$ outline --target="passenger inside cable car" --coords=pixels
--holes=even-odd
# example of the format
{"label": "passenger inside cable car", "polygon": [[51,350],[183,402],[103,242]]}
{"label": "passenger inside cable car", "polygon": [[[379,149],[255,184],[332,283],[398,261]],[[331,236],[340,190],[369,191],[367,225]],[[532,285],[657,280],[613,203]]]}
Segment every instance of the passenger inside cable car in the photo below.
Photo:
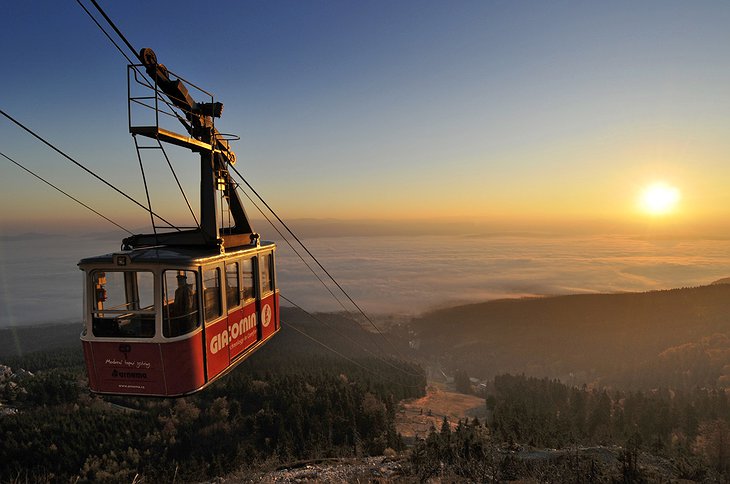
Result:
{"label": "passenger inside cable car", "polygon": [[195,273],[191,271],[168,271],[165,271],[165,284],[166,292],[171,285],[169,279],[171,279],[172,274],[176,272],[177,288],[175,289],[173,298],[165,297],[166,304],[164,311],[163,333],[165,337],[173,337],[182,335],[187,333],[198,327],[200,323],[198,312],[197,294]]}

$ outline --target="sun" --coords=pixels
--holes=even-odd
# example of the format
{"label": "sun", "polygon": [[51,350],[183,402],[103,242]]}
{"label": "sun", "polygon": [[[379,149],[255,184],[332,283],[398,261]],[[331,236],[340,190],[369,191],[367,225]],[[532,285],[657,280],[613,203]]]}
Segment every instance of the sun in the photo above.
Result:
{"label": "sun", "polygon": [[645,188],[642,192],[640,200],[640,204],[643,211],[648,214],[657,216],[672,213],[675,209],[680,199],[680,193],[677,188],[662,182],[656,182]]}

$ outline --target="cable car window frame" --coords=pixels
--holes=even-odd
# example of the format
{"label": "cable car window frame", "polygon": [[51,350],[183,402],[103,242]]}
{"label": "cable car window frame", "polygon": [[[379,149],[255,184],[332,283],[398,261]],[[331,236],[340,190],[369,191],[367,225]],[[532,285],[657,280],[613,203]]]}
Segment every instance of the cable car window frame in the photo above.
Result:
{"label": "cable car window frame", "polygon": [[[259,254],[258,266],[260,295],[261,299],[268,295],[273,294],[275,287],[273,275],[273,251]],[[263,278],[265,274],[266,278]]]}
{"label": "cable car window frame", "polygon": [[[198,272],[192,268],[164,269],[161,276],[162,288],[162,333],[165,338],[175,338],[187,335],[193,332],[201,327],[201,321],[200,314]],[[170,301],[168,297],[169,295],[168,274],[172,276],[170,280],[177,279],[180,272],[185,272],[187,284],[192,287],[192,298],[191,300],[194,305],[194,310],[182,315],[170,316],[170,306],[174,304],[177,300],[177,287],[172,293],[174,297]],[[189,318],[194,316],[186,322],[182,321],[177,321],[177,325],[173,324],[175,320],[185,317]],[[178,331],[171,331],[176,327]],[[192,284],[189,282],[192,278]]]}
{"label": "cable car window frame", "polygon": [[[219,265],[215,265],[202,268],[202,295],[204,319],[206,324],[219,320],[224,314],[224,310],[222,294],[222,288],[221,269]],[[207,281],[211,280],[208,275],[212,272],[215,274],[214,279],[216,283],[216,287],[208,287],[206,280]],[[208,301],[217,301],[217,314],[211,313],[210,311],[216,308],[213,306],[209,308]],[[215,297],[209,298],[208,293],[210,289]]]}
{"label": "cable car window frame", "polygon": [[[256,284],[257,279],[256,275],[257,269],[257,265],[255,261],[258,257],[254,256],[250,256],[241,260],[241,266],[242,278],[241,283],[242,299],[245,304],[256,299],[256,295],[257,291]],[[246,267],[248,264],[250,271],[246,273]],[[247,295],[247,289],[249,292]]]}
{"label": "cable car window frame", "polygon": [[[87,301],[90,318],[92,335],[96,338],[137,339],[153,339],[157,333],[157,307],[155,295],[156,274],[150,270],[101,268],[92,270],[88,274],[88,288],[90,296]],[[121,290],[125,302],[112,308],[105,308],[99,309],[96,305],[107,300],[107,287],[113,283],[115,297]],[[152,303],[141,307],[140,285],[145,286],[149,285],[147,293],[153,293],[149,302],[146,297],[144,302]],[[107,280],[107,274],[122,274],[122,281],[117,280],[112,282]],[[140,274],[149,279],[140,284]],[[100,282],[99,274],[103,274],[103,282]]]}
{"label": "cable car window frame", "polygon": [[[226,301],[227,311],[229,312],[242,306],[241,280],[240,269],[241,265],[239,260],[234,260],[225,262],[224,267],[225,271],[226,297]],[[230,276],[234,276],[236,284],[233,286],[229,286]],[[229,266],[235,266],[235,271],[229,271]]]}

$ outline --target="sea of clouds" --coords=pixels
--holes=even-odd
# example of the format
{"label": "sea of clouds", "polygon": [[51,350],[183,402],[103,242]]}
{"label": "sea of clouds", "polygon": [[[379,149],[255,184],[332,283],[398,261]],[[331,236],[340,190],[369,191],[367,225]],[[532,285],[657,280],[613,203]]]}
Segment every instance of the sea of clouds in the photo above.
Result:
{"label": "sea of clouds", "polygon": [[[730,276],[730,240],[650,240],[625,236],[595,236],[493,235],[489,236],[352,236],[305,239],[308,248],[357,303],[369,314],[415,314],[439,307],[509,297],[638,291],[702,285]],[[107,236],[30,235],[0,237],[0,327],[79,321],[82,309],[82,274],[75,265],[81,258],[119,250],[120,240]],[[282,294],[309,311],[354,310],[351,304],[331,282],[328,286],[340,302],[329,293],[286,243],[278,242],[278,284]],[[330,282],[312,260],[306,260],[323,281]]]}

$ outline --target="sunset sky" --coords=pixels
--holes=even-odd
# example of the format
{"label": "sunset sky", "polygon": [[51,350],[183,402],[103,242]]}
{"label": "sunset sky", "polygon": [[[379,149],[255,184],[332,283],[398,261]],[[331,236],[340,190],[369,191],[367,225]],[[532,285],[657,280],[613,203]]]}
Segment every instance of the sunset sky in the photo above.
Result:
{"label": "sunset sky", "polygon": [[[217,125],[222,132],[239,134],[237,166],[284,219],[318,218],[387,220],[438,219],[517,227],[586,225],[602,230],[647,226],[730,234],[730,28],[730,3],[671,1],[622,2],[406,1],[293,1],[159,2],[98,0],[136,48],[153,47],[161,63],[216,94],[226,107]],[[1,108],[141,201],[145,197],[132,140],[127,132],[126,62],[73,0],[11,0],[4,2],[0,40],[3,92]],[[13,233],[37,227],[106,229],[108,224],[0,158],[0,232]],[[0,150],[110,217],[135,229],[149,222],[145,214],[1,117]],[[160,213],[184,218],[185,210],[170,178],[155,190]],[[196,195],[198,173],[194,156],[173,150],[185,186]],[[658,182],[674,191],[653,196],[672,199],[672,207],[648,211],[645,189]]]}

